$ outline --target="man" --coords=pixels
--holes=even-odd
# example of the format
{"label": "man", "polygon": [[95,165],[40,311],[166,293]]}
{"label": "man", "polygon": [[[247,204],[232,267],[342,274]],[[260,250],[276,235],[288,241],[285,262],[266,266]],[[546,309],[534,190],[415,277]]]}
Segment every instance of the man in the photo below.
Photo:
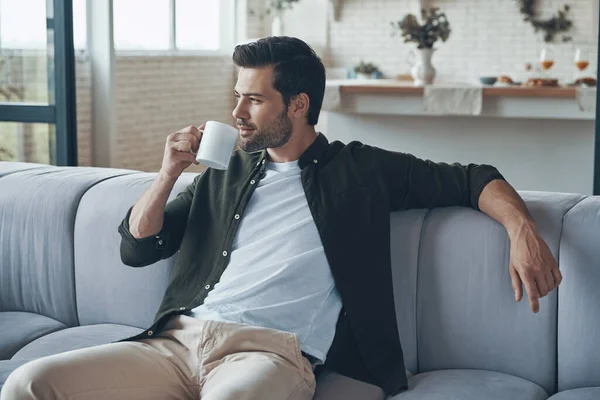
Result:
{"label": "man", "polygon": [[391,396],[407,388],[404,362],[395,318],[390,261],[390,211],[462,205],[483,211],[506,227],[511,240],[510,272],[517,301],[521,300],[524,283],[533,313],[539,311],[538,299],[557,287],[562,277],[546,243],[542,240],[520,197],[493,166],[435,164],[406,154],[391,152],[357,143],[330,142],[315,130],[325,88],[325,70],[320,60],[305,42],[290,37],[272,37],[236,47],[232,61],[240,68],[234,92],[237,104],[233,112],[240,130],[239,145],[226,171],[209,169],[197,176],[189,187],[167,204],[168,198],[178,177],[193,162],[203,135],[197,127],[189,127],[168,136],[160,174],[121,222],[121,258],[127,264],[139,268],[179,253],[154,324],[139,335],[116,343],[61,354],[34,361],[15,371],[6,384],[1,400],[42,399],[312,399],[315,387],[314,367],[323,365],[344,375],[377,385]]}

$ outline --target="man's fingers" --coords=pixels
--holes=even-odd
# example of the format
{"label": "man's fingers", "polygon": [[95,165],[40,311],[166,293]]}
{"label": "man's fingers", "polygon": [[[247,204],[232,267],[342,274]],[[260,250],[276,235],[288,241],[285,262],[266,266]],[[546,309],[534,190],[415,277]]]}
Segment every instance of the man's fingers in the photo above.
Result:
{"label": "man's fingers", "polygon": [[192,144],[188,141],[176,141],[178,142],[173,142],[170,147],[175,151],[180,152],[185,152],[189,153],[192,148]]}
{"label": "man's fingers", "polygon": [[198,165],[198,163],[196,160],[196,156],[190,152],[179,151],[175,150],[174,152],[173,150],[173,159],[174,159],[180,162],[189,162]]}
{"label": "man's fingers", "polygon": [[511,265],[510,269],[509,270],[511,278],[513,292],[515,297],[516,302],[520,302],[522,298],[522,283],[520,278],[515,268]]}
{"label": "man's fingers", "polygon": [[531,310],[536,314],[539,310],[539,297],[540,297],[535,280],[534,280],[533,276],[524,277],[523,281],[528,297],[530,305]]}
{"label": "man's fingers", "polygon": [[548,287],[548,291],[550,292],[555,289],[557,285],[556,284],[551,270],[547,270],[546,269],[545,274],[546,283]]}
{"label": "man's fingers", "polygon": [[174,134],[174,135],[171,139],[172,142],[182,142],[186,141],[191,143],[192,147],[191,147],[194,152],[198,151],[200,141],[196,135],[189,133],[178,132]]}
{"label": "man's fingers", "polygon": [[535,278],[535,281],[538,289],[539,297],[545,297],[549,292],[549,288],[546,279],[546,275],[545,271],[538,271]]}
{"label": "man's fingers", "polygon": [[558,287],[562,281],[562,275],[558,267],[556,267],[552,269],[552,273],[556,287]]}

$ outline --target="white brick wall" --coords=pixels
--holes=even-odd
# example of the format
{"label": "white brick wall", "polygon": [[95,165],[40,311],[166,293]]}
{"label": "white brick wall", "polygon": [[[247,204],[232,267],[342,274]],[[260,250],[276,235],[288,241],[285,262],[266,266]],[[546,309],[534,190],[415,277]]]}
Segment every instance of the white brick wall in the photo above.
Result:
{"label": "white brick wall", "polygon": [[[530,24],[523,22],[515,0],[440,0],[434,2],[446,12],[453,31],[447,43],[435,44],[439,49],[432,60],[438,72],[438,81],[470,81],[478,79],[479,75],[494,74],[506,74],[520,80],[523,76],[523,65],[527,62],[536,63],[543,44],[542,33],[535,34]],[[361,59],[375,62],[389,78],[401,73],[408,73],[411,67],[405,62],[410,49],[416,46],[412,43],[404,44],[400,37],[391,38],[390,20],[399,20],[408,12],[414,12],[418,0],[342,0],[340,20],[330,22],[330,45],[328,55],[325,59],[326,65],[332,67],[351,67]],[[596,68],[596,47],[595,26],[598,20],[596,0],[540,0],[540,9],[543,17],[557,11],[565,2],[572,6],[571,15],[576,27],[571,32],[575,43],[588,44],[593,51],[592,64],[588,71],[593,74]],[[556,64],[551,74],[564,81],[571,79],[574,71],[573,58],[573,44],[554,45],[557,55]]]}
{"label": "white brick wall", "polygon": [[[207,120],[216,120],[228,123],[234,123],[231,114],[233,102],[234,70],[230,57],[197,57],[179,56],[171,57],[156,56],[152,57],[117,57],[116,63],[117,139],[118,147],[117,151],[118,167],[155,171],[160,169],[166,136],[170,133],[190,125],[198,125]],[[191,167],[191,171],[200,171],[201,167]]]}

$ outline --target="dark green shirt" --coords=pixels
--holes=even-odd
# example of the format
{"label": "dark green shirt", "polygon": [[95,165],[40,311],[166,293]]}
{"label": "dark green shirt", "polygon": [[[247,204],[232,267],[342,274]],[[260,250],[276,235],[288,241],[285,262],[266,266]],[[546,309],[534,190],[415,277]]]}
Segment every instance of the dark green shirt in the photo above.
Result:
{"label": "dark green shirt", "polygon": [[[343,307],[336,325],[336,333],[326,361],[325,367],[347,376],[377,385],[390,395],[400,392],[407,386],[402,349],[398,335],[393,294],[390,247],[390,212],[415,208],[462,206],[478,209],[478,199],[485,185],[495,179],[504,179],[492,166],[448,164],[421,160],[411,155],[388,151],[354,142],[346,145],[340,142],[329,143],[324,135],[320,134],[299,159],[302,183]],[[226,171],[210,169],[198,175],[190,185],[166,206],[163,227],[158,235],[136,240],[129,231],[129,211],[118,229],[122,236],[121,257],[125,264],[135,267],[147,266],[178,253],[163,300],[152,326],[141,334],[124,340],[133,340],[150,337],[163,327],[169,316],[184,313],[202,304],[208,293],[219,280],[228,264],[233,240],[253,192],[265,172],[267,151],[248,153],[236,150]]]}

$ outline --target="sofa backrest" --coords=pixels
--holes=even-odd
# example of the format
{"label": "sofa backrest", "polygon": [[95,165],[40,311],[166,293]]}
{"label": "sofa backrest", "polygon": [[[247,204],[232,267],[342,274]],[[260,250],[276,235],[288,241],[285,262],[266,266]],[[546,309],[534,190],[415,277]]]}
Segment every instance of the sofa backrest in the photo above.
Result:
{"label": "sofa backrest", "polygon": [[55,319],[69,326],[78,325],[75,298],[73,252],[74,225],[80,198],[89,189],[103,180],[119,175],[128,174],[133,171],[88,168],[44,167],[8,163],[1,166],[0,193],[0,311],[16,311],[36,313]]}
{"label": "sofa backrest", "polygon": [[575,206],[565,215],[560,246],[560,264],[563,280],[559,288],[558,343],[558,390],[565,390],[583,387],[600,386],[600,196],[587,198]]}
{"label": "sofa backrest", "polygon": [[[155,173],[139,173],[114,178],[100,183],[87,191],[81,200],[75,222],[74,255],[77,310],[81,325],[104,323],[117,323],[143,328],[150,326],[164,294],[174,257],[143,268],[132,268],[121,263],[119,249],[121,237],[117,230],[128,209],[138,200],[155,178]],[[171,194],[171,199],[193,181],[195,174],[186,172],[180,177]]]}
{"label": "sofa backrest", "polygon": [[[435,209],[427,212],[419,229],[421,214],[417,212],[401,213],[412,217],[408,225],[392,233],[392,250],[404,255],[393,257],[398,321],[408,369],[413,373],[444,369],[484,369],[506,373],[527,379],[540,385],[549,393],[555,392],[557,295],[556,290],[540,301],[540,313],[532,314],[526,297],[519,305],[515,302],[509,274],[509,254],[510,244],[505,229],[498,223],[481,213],[469,209],[455,207]],[[523,195],[542,235],[557,257],[563,217],[584,196],[524,192]],[[416,328],[414,334],[401,331],[412,325]],[[419,237],[417,257],[414,241]],[[401,252],[397,246],[406,247]],[[417,285],[411,290],[414,281]],[[397,297],[401,292],[402,300]],[[417,367],[415,371],[415,354]]]}

